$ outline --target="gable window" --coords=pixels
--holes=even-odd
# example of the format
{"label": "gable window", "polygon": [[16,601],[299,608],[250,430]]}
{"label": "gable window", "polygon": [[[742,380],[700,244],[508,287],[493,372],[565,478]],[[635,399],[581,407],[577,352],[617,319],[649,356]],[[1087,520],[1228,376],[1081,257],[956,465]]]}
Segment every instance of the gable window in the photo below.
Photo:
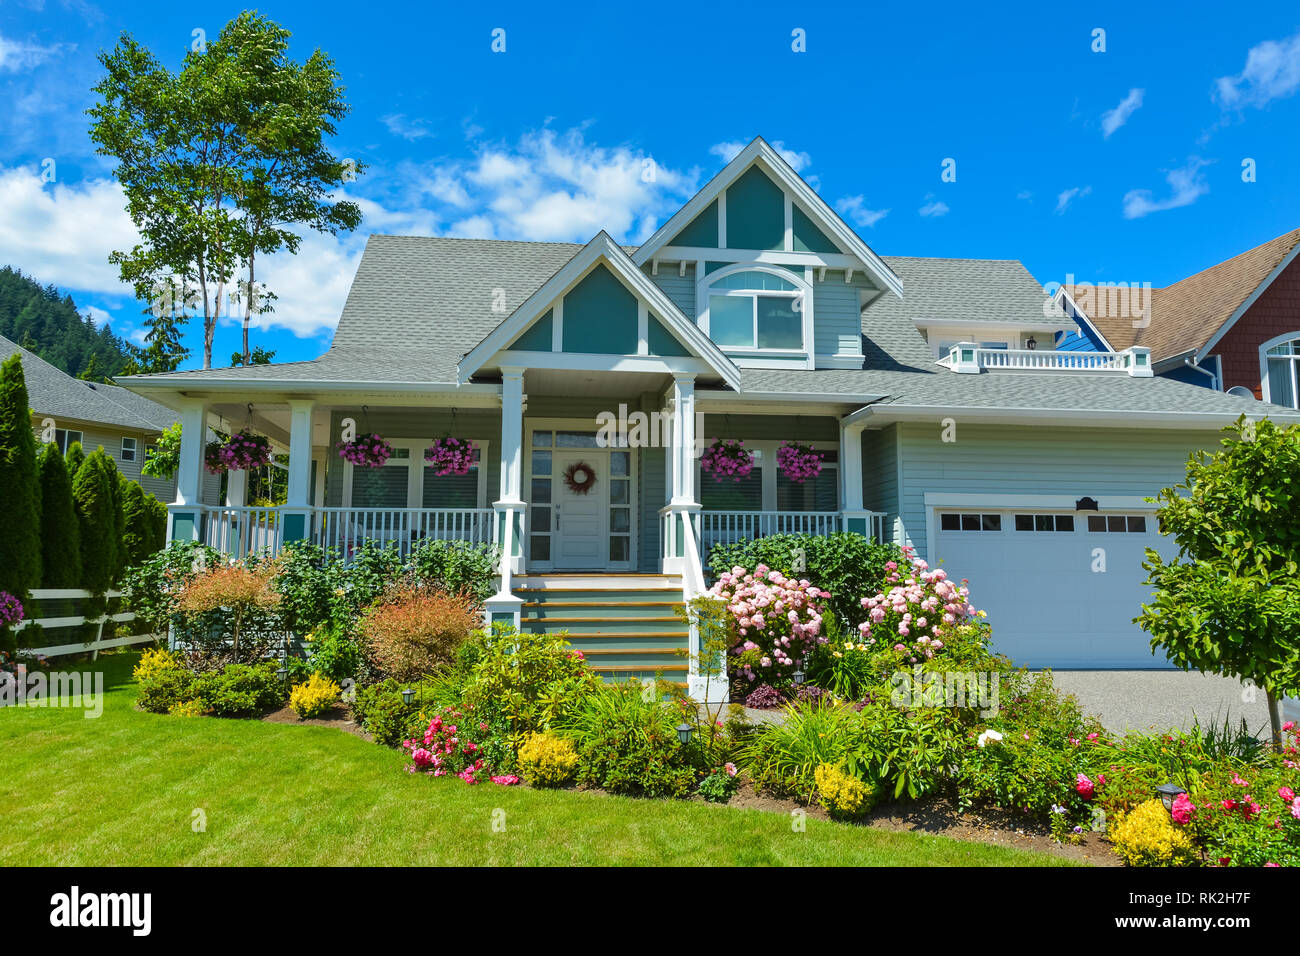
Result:
{"label": "gable window", "polygon": [[739,271],[725,270],[705,283],[708,306],[705,329],[716,344],[727,350],[753,350],[804,351],[804,316],[807,289],[801,280],[783,270],[764,270],[745,268]]}
{"label": "gable window", "polygon": [[1294,408],[1300,407],[1300,390],[1297,379],[1297,366],[1300,362],[1300,333],[1291,333],[1291,338],[1274,344],[1266,343],[1263,348],[1263,396],[1265,400],[1274,404]]}
{"label": "gable window", "polygon": [[120,457],[124,461],[134,462],[136,460],[137,446],[137,442],[135,438],[124,437],[121,441]]}

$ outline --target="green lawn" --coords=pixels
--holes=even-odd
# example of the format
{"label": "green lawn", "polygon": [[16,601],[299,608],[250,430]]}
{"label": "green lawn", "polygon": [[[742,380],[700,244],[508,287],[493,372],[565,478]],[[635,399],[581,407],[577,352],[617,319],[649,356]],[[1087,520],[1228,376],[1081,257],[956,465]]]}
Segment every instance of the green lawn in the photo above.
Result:
{"label": "green lawn", "polygon": [[[103,717],[91,720],[70,709],[0,708],[0,865],[59,864],[92,865],[503,865],[634,864],[722,865],[1062,865],[1057,858],[994,846],[808,820],[806,833],[795,833],[784,815],[689,803],[614,798],[590,793],[537,791],[407,775],[399,754],[330,728],[208,718],[176,718],[136,712],[130,673],[136,654],[104,656],[98,666],[104,670],[108,693]],[[194,810],[206,813],[206,832],[192,832]]]}

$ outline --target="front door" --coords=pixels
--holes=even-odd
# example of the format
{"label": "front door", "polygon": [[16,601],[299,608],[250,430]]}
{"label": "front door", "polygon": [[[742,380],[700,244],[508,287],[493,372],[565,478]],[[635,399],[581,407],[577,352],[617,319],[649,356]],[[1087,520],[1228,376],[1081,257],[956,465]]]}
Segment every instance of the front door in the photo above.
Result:
{"label": "front door", "polygon": [[556,454],[557,501],[554,567],[566,570],[603,570],[608,562],[605,546],[607,535],[606,527],[609,511],[609,478],[607,471],[608,452],[593,450],[588,453]]}

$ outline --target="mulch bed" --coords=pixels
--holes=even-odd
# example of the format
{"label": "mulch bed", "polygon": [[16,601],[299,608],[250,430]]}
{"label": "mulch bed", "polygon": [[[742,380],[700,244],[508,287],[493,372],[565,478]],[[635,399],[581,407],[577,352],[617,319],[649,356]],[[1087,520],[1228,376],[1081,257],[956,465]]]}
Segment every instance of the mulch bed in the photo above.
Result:
{"label": "mulch bed", "polygon": [[353,718],[349,707],[339,704],[332,707],[320,718],[302,719],[288,706],[264,715],[261,720],[272,723],[331,727],[354,735],[368,741],[374,740]]}

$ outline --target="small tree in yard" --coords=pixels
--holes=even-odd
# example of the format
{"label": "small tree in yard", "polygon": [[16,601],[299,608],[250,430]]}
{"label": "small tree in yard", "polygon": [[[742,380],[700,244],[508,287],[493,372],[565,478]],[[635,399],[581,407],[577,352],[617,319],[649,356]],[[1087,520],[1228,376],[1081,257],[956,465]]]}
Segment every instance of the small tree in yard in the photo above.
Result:
{"label": "small tree in yard", "polygon": [[0,364],[0,490],[4,494],[5,520],[0,535],[0,588],[26,603],[29,590],[39,586],[41,577],[40,522],[40,491],[37,478],[36,448],[29,402],[20,355],[16,353]]}
{"label": "small tree in yard", "polygon": [[41,496],[42,583],[45,588],[81,588],[80,531],[72,495],[72,484],[64,457],[55,443],[44,445],[38,464]]}
{"label": "small tree in yard", "polygon": [[1178,542],[1179,554],[1166,563],[1154,549],[1146,552],[1147,583],[1157,589],[1154,600],[1135,621],[1152,635],[1152,649],[1162,648],[1175,666],[1248,680],[1266,691],[1275,749],[1282,745],[1278,698],[1300,693],[1300,426],[1283,428],[1266,419],[1257,423],[1241,417],[1229,430],[1218,453],[1199,452],[1188,460],[1186,483],[1163,490],[1157,498],[1160,527]]}
{"label": "small tree in yard", "polygon": [[277,607],[281,597],[271,586],[276,569],[273,563],[254,568],[236,564],[210,567],[187,578],[175,599],[175,607],[182,614],[201,621],[206,616],[218,613],[225,615],[232,645],[231,660],[240,662],[241,642],[245,625]]}

